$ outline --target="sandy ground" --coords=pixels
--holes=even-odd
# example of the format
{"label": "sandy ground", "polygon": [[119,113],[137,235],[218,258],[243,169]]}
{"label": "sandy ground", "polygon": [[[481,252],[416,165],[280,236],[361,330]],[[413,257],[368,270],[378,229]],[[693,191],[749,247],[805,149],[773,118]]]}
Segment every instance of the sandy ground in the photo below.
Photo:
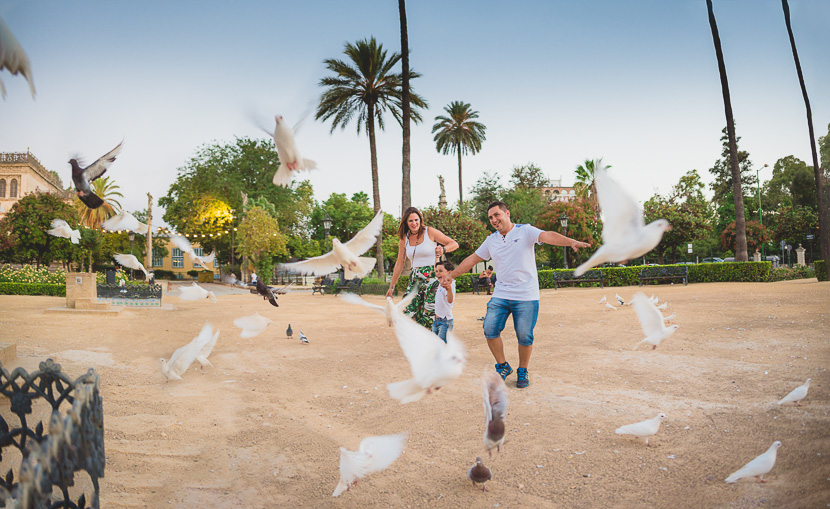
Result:
{"label": "sandy ground", "polygon": [[[515,388],[515,373],[507,379],[510,396],[507,440],[501,452],[488,459],[484,449],[480,375],[494,363],[476,318],[483,315],[488,297],[461,294],[455,306],[455,330],[468,348],[469,360],[464,374],[456,382],[414,404],[402,405],[389,397],[384,384],[410,377],[408,367],[392,332],[372,310],[349,305],[334,297],[296,292],[280,297],[278,309],[249,294],[220,294],[218,303],[179,301],[173,292],[164,298],[168,309],[125,310],[118,317],[47,315],[42,310],[62,304],[62,298],[0,296],[0,341],[18,341],[18,365],[34,370],[43,358],[54,357],[74,379],[92,365],[102,377],[108,467],[102,485],[102,507],[635,507],[823,507],[830,502],[830,375],[826,370],[830,356],[830,285],[813,279],[769,284],[738,283],[653,286],[648,291],[669,302],[667,313],[676,312],[680,330],[657,349],[631,349],[642,337],[633,308],[608,311],[596,302],[604,295],[630,297],[637,288],[543,290],[528,389]],[[355,449],[363,437],[409,431],[406,453],[387,470],[365,479],[339,498],[330,497],[338,480],[339,446]],[[216,368],[189,371],[182,382],[166,382],[158,369],[158,360],[195,336],[206,320],[223,330],[211,359]],[[723,478],[768,448],[775,439],[784,443],[766,484],[747,480],[728,486]],[[669,419],[647,448],[641,440],[614,435],[615,427],[653,417],[662,410]],[[241,339],[231,320],[256,311],[276,321],[259,338]],[[486,493],[468,483],[465,470],[481,455],[495,473]],[[814,380],[804,407],[779,407],[774,403],[810,376]],[[510,363],[518,364],[511,322],[503,334]],[[285,337],[287,323],[309,336],[310,346]],[[0,471],[9,469],[7,455]]]}

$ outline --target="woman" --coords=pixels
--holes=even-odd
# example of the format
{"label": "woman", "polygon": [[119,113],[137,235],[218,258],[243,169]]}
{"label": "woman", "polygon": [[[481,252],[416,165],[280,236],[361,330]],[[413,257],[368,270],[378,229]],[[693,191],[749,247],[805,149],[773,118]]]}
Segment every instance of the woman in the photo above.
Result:
{"label": "woman", "polygon": [[410,293],[417,283],[420,289],[418,294],[404,312],[424,327],[431,329],[433,323],[435,308],[435,293],[438,285],[431,285],[427,290],[427,282],[435,277],[434,265],[441,255],[454,251],[459,247],[458,243],[438,230],[424,225],[422,213],[416,207],[409,207],[404,212],[398,229],[399,243],[398,254],[394,268],[391,283],[386,296],[391,297],[404,265],[404,257],[410,259],[412,270],[405,294]]}

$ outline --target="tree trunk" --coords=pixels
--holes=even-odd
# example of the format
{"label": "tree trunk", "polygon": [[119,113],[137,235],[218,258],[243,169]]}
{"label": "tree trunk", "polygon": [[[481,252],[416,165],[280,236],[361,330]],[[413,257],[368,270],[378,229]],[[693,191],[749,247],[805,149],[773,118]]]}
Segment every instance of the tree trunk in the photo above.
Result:
{"label": "tree trunk", "polygon": [[460,144],[456,145],[456,149],[458,157],[458,164],[459,186],[459,210],[463,204],[463,194],[462,171],[462,159],[461,148]]}
{"label": "tree trunk", "polygon": [[403,138],[402,151],[402,188],[401,213],[411,205],[410,156],[410,119],[411,113],[410,96],[409,73],[410,72],[409,63],[408,36],[406,14],[405,0],[398,0],[399,5],[401,40],[402,70],[402,134]]}
{"label": "tree trunk", "polygon": [[148,272],[152,271],[152,260],[153,256],[152,249],[152,210],[153,200],[151,195],[148,191],[147,195],[148,199],[148,205],[146,217],[147,221],[146,247],[145,260],[144,265]]}
{"label": "tree trunk", "polygon": [[[378,170],[376,147],[374,115],[375,113],[375,105],[370,102],[367,106],[367,127],[370,144],[370,151],[373,191],[373,209],[376,215],[381,209],[380,200]],[[384,269],[382,249],[382,233],[378,237],[376,245],[376,255],[378,275],[382,278],[384,277]]]}
{"label": "tree trunk", "polygon": [[733,189],[735,209],[735,262],[748,261],[746,234],[746,225],[739,165],[733,115],[725,65],[712,4],[712,0],[706,0],[710,25],[717,58],[726,118],[730,157],[731,169],[733,180]]}
{"label": "tree trunk", "polygon": [[791,26],[790,13],[787,0],[782,0],[783,11],[798,77],[806,109],[809,136],[816,184],[817,202],[819,221],[819,241],[820,255],[825,261],[826,275],[830,278],[830,240],[830,223],[830,206],[823,190],[824,184],[823,173],[818,161],[812,118],[811,108]]}

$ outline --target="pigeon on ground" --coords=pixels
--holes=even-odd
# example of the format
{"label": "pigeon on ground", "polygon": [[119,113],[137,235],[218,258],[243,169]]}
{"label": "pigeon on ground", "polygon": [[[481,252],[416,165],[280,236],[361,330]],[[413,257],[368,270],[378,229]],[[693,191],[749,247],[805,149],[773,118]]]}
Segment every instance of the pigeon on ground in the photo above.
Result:
{"label": "pigeon on ground", "polygon": [[619,184],[609,177],[604,166],[599,159],[596,163],[595,179],[597,195],[603,218],[602,245],[586,262],[578,266],[573,273],[574,277],[579,277],[589,269],[607,262],[621,263],[641,256],[652,250],[659,244],[664,232],[671,228],[669,222],[662,218],[646,225],[637,202],[623,191]]}
{"label": "pigeon on ground", "polygon": [[664,317],[643,293],[639,292],[634,295],[632,302],[642,329],[647,337],[641,341],[634,347],[635,349],[642,343],[647,343],[652,345],[654,349],[665,339],[672,335],[679,327],[678,325],[665,326]]}
{"label": "pigeon on ground", "polygon": [[381,306],[369,303],[357,295],[350,293],[343,293],[339,295],[339,298],[349,303],[360,305],[374,309],[385,315],[389,327],[391,327],[396,319],[401,318],[407,318],[403,311],[411,302],[417,294],[417,288],[396,304],[391,297],[387,297],[385,306]]}
{"label": "pigeon on ground", "polygon": [[215,257],[215,252],[213,252],[207,256],[197,256],[192,246],[188,239],[180,235],[172,234],[170,239],[173,244],[184,253],[187,253],[191,261],[194,265],[198,265],[207,270],[209,270],[207,264],[214,261]]}
{"label": "pigeon on ground", "polygon": [[661,421],[666,419],[667,417],[665,413],[659,413],[657,416],[651,419],[628,425],[622,426],[616,429],[615,434],[632,435],[639,438],[644,438],[647,446],[651,446],[648,442],[648,437],[655,435],[659,430]]}
{"label": "pigeon on ground", "polygon": [[407,437],[406,432],[401,434],[369,437],[362,440],[357,451],[350,451],[340,446],[340,480],[332,495],[336,497],[348,490],[358,479],[387,468],[402,454]]}
{"label": "pigeon on ground", "polygon": [[271,305],[275,307],[279,307],[277,302],[277,298],[268,286],[263,283],[262,278],[258,278],[256,282],[256,289],[257,293],[261,295],[263,299],[269,301]]}
{"label": "pigeon on ground", "polygon": [[618,302],[620,305],[621,306],[625,306],[626,304],[622,297],[615,293],[615,297]]}
{"label": "pigeon on ground", "polygon": [[211,339],[200,351],[196,358],[202,367],[213,366],[211,362],[208,359],[209,356],[216,344],[220,333],[220,330],[217,329],[213,335]]}
{"label": "pigeon on ground", "polygon": [[492,456],[492,448],[496,448],[500,453],[500,446],[503,445],[505,436],[505,418],[508,405],[508,394],[507,389],[503,380],[499,374],[491,369],[487,369],[484,374],[482,379],[484,391],[483,398],[486,425],[484,437],[484,443],[491,458]]}
{"label": "pigeon on ground", "polygon": [[101,224],[103,228],[110,231],[117,231],[124,230],[131,231],[138,234],[146,235],[148,231],[148,225],[137,220],[130,212],[122,210],[119,214],[112,217],[106,220]]}
{"label": "pigeon on ground", "polygon": [[180,293],[179,297],[181,300],[194,301],[210,298],[215,304],[217,301],[214,292],[205,289],[199,286],[195,282],[190,286],[184,286],[180,288]]}
{"label": "pigeon on ground", "polygon": [[181,376],[190,366],[193,362],[200,354],[206,345],[212,341],[214,337],[213,329],[210,323],[206,323],[197,337],[187,344],[181,347],[174,352],[167,362],[164,358],[160,359],[160,365],[161,371],[169,380],[181,380]]}
{"label": "pigeon on ground", "polygon": [[600,301],[599,300],[599,304],[602,304],[607,302],[607,296],[604,295]]}
{"label": "pigeon on ground", "polygon": [[777,403],[779,405],[789,402],[794,402],[796,406],[801,406],[799,402],[804,399],[807,395],[811,381],[811,378],[808,378],[804,384],[794,389]]}
{"label": "pigeon on ground", "polygon": [[472,466],[468,469],[467,476],[472,482],[475,487],[478,483],[482,485],[482,491],[487,491],[486,486],[486,482],[492,478],[492,473],[490,469],[483,464],[481,457],[477,457],[475,465]]}
{"label": "pigeon on ground", "polygon": [[112,150],[85,168],[81,168],[77,159],[73,158],[68,161],[72,169],[72,180],[76,188],[76,193],[80,200],[90,209],[95,209],[104,204],[104,201],[93,192],[90,183],[103,175],[116,159],[122,149],[123,141]]}
{"label": "pigeon on ground", "polygon": [[[30,63],[25,52],[1,16],[0,16],[0,70],[5,68],[13,75],[20,74],[24,76],[28,83],[32,97],[35,98],[36,94]],[[0,81],[0,94],[4,99],[6,95],[6,90],[2,81]]]}
{"label": "pigeon on ground", "polygon": [[234,325],[243,330],[240,334],[240,338],[252,338],[262,333],[272,321],[271,319],[262,316],[255,312],[254,315],[238,318],[233,321]]}
{"label": "pigeon on ground", "polygon": [[288,339],[293,339],[293,330],[291,327],[290,322],[286,330],[286,334]]}
{"label": "pigeon on ground", "polygon": [[299,334],[299,338],[302,343],[305,344],[309,344],[309,341],[306,335],[300,330]]}
{"label": "pigeon on ground", "polygon": [[607,309],[616,311],[617,309],[616,307],[611,304],[606,302],[605,304],[605,308]]}
{"label": "pigeon on ground", "polygon": [[661,310],[663,310],[667,308],[667,302],[665,302],[661,304],[656,306],[656,309]]}
{"label": "pigeon on ground", "polygon": [[293,130],[289,127],[282,116],[278,115],[275,118],[276,122],[276,126],[272,136],[276,146],[280,164],[273,178],[273,183],[278,186],[289,187],[292,181],[292,172],[296,171],[316,169],[316,163],[311,160],[302,158],[295,141],[295,135],[300,124],[298,123]]}
{"label": "pigeon on ground", "polygon": [[344,270],[344,277],[348,280],[358,277],[365,277],[374,267],[376,262],[374,258],[359,256],[375,244],[377,236],[381,233],[383,222],[383,212],[379,211],[373,220],[350,240],[344,244],[336,238],[332,238],[333,250],[326,254],[298,262],[282,264],[284,270],[305,274],[322,275],[334,272],[342,266]]}
{"label": "pigeon on ground", "polygon": [[139,270],[143,271],[145,275],[149,280],[149,275],[143,264],[139,262],[137,258],[133,255],[127,254],[115,254],[114,257],[115,261],[121,265],[132,269]]}
{"label": "pigeon on ground", "polygon": [[70,239],[71,243],[78,245],[80,238],[80,234],[79,230],[73,230],[65,220],[55,218],[51,222],[52,229],[46,231],[47,233],[54,236]]}
{"label": "pigeon on ground", "polygon": [[760,482],[764,483],[763,476],[771,471],[776,461],[777,451],[783,444],[779,441],[775,441],[768,450],[751,461],[725,479],[726,483],[733,483],[743,478],[750,477],[756,477]]}
{"label": "pigeon on ground", "polygon": [[426,394],[436,391],[461,375],[466,362],[465,350],[462,343],[452,332],[448,332],[446,344],[435,334],[410,319],[395,319],[394,330],[402,349],[410,365],[413,378],[405,381],[387,384],[390,395],[403,404],[419,400]]}

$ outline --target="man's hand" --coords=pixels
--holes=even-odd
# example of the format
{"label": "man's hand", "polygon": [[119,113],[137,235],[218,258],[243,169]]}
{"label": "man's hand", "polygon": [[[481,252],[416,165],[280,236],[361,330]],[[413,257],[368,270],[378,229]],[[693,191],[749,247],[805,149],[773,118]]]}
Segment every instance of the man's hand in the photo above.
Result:
{"label": "man's hand", "polygon": [[574,240],[572,238],[572,242],[570,247],[576,252],[579,248],[590,247],[591,244]]}

